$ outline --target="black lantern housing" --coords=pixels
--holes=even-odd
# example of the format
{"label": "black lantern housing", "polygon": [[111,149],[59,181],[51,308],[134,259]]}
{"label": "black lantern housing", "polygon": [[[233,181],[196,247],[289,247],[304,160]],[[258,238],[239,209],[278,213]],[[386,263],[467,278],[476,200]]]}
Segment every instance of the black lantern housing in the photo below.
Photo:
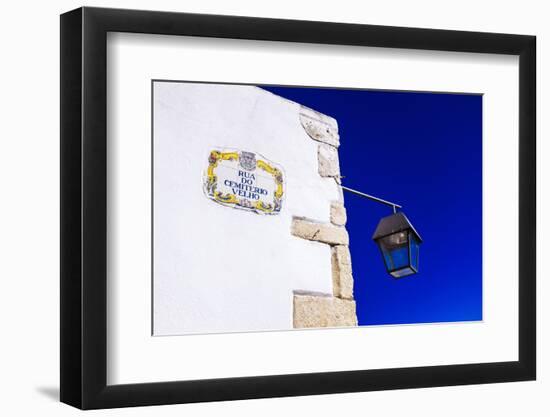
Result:
{"label": "black lantern housing", "polygon": [[419,247],[422,242],[422,240],[406,216],[401,211],[381,219],[373,235],[373,239],[378,245],[384,260],[387,272],[395,278],[400,278],[417,273],[419,270]]}

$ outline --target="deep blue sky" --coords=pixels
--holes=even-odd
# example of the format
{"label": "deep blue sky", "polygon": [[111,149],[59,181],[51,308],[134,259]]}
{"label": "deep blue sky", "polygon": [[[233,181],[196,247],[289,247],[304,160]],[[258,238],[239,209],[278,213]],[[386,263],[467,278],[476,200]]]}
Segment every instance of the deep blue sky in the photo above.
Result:
{"label": "deep blue sky", "polygon": [[424,241],[420,250],[420,270],[418,274],[397,280],[386,273],[380,253],[371,238],[379,219],[391,213],[392,209],[349,193],[345,193],[354,280],[354,293],[360,325],[416,323],[482,320],[482,96],[472,95],[309,88],[263,87],[267,90],[333,117],[338,121],[341,144],[339,151],[343,184],[400,204]]}

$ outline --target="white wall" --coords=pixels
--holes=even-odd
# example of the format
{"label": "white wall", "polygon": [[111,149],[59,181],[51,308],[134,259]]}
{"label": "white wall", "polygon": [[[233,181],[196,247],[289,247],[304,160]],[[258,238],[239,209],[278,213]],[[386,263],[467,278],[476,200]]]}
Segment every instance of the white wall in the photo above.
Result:
{"label": "white wall", "polygon": [[[331,251],[329,245],[297,238],[290,233],[292,216],[302,216],[322,222],[329,222],[330,202],[340,200],[341,193],[334,179],[321,177],[318,172],[318,142],[311,139],[301,125],[299,117],[300,105],[253,86],[190,83],[154,82],[154,335],[163,335],[292,329],[293,325],[293,290],[332,294]],[[286,179],[282,209],[278,215],[262,215],[221,205],[206,197],[203,191],[203,174],[207,167],[209,152],[233,148],[257,153],[280,166]]]}
{"label": "white wall", "polygon": [[[58,14],[81,5],[79,1],[63,0],[55,3],[41,2],[11,2],[4,5],[0,29],[2,46],[2,130],[0,172],[2,180],[1,230],[3,291],[0,306],[2,329],[0,389],[3,395],[0,409],[3,415],[80,415],[78,411],[56,402],[58,387],[58,271],[58,200],[58,85]],[[541,117],[546,114],[550,85],[543,74],[548,72],[550,30],[545,2],[530,0],[515,2],[465,0],[453,3],[429,0],[364,3],[348,0],[335,2],[301,1],[258,2],[253,0],[149,1],[140,0],[108,1],[88,0],[87,5],[275,17],[410,26],[534,34],[538,37],[539,213],[550,211],[549,191],[550,165],[541,163],[550,159],[550,146],[540,139],[549,135],[548,122]],[[550,287],[541,267],[539,277],[539,380],[535,382],[306,397],[102,411],[93,415],[158,416],[187,414],[197,416],[246,416],[295,414],[299,411],[322,416],[330,416],[346,413],[395,416],[401,415],[414,416],[514,415],[547,416],[550,367],[548,358],[550,330],[547,321],[550,315],[549,297]],[[539,260],[547,257],[550,250],[550,223],[547,216],[539,216]]]}

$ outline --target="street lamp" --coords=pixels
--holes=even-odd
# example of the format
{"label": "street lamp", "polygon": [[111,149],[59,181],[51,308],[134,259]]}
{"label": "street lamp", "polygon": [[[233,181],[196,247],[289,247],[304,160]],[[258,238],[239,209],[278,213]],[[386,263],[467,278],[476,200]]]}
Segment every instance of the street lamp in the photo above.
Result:
{"label": "street lamp", "polygon": [[381,219],[373,235],[373,239],[378,245],[384,260],[387,272],[395,278],[400,278],[417,273],[419,269],[418,265],[419,259],[419,246],[422,241],[420,237],[404,213],[398,212]]}
{"label": "street lamp", "polygon": [[380,220],[372,238],[378,246],[381,252],[387,272],[395,278],[400,278],[418,273],[419,269],[419,247],[422,242],[420,236],[403,212],[397,212],[399,205],[347,187],[341,186],[344,190],[361,196],[376,202],[393,207],[393,214]]}

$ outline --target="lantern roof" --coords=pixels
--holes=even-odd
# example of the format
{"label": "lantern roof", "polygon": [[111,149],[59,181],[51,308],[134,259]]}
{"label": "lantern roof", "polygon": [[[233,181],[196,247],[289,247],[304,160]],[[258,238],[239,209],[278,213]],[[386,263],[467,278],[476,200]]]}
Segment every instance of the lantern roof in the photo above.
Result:
{"label": "lantern roof", "polygon": [[403,212],[398,212],[388,216],[384,217],[380,220],[374,233],[372,239],[375,240],[387,236],[391,234],[410,229],[416,236],[416,237],[421,243],[422,241],[420,236]]}

